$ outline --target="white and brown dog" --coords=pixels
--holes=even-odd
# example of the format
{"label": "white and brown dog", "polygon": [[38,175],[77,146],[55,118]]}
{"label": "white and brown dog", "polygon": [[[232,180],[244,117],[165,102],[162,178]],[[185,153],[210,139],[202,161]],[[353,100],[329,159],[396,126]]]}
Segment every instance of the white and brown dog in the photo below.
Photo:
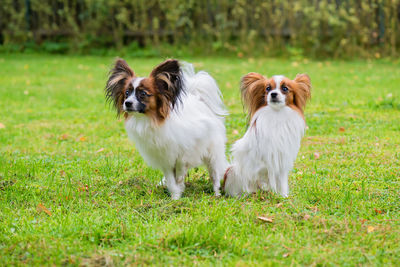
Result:
{"label": "white and brown dog", "polygon": [[245,193],[252,193],[258,189],[269,190],[279,193],[286,198],[289,194],[288,177],[289,173],[292,169],[300,147],[300,143],[306,128],[303,110],[307,101],[310,97],[311,82],[309,76],[305,74],[297,75],[295,79],[291,80],[283,76],[275,76],[267,78],[257,73],[250,73],[241,78],[241,90],[243,102],[249,113],[249,127],[244,136],[233,145],[232,150],[233,161],[231,166],[227,169],[224,179],[224,189],[227,195],[234,196],[240,196]]}
{"label": "white and brown dog", "polygon": [[225,154],[225,148],[226,138],[224,122],[224,117],[227,113],[222,102],[220,91],[214,79],[208,73],[201,71],[196,74],[191,64],[181,64],[176,60],[167,60],[154,68],[148,77],[137,77],[134,72],[123,59],[118,59],[112,69],[105,89],[107,98],[113,103],[118,113],[125,115],[125,127],[128,135],[146,162],[151,166],[161,170],[164,174],[164,181],[173,199],[179,199],[184,189],[184,179],[189,168],[195,167],[204,163],[208,168],[215,194],[219,196],[220,183],[227,165]]}

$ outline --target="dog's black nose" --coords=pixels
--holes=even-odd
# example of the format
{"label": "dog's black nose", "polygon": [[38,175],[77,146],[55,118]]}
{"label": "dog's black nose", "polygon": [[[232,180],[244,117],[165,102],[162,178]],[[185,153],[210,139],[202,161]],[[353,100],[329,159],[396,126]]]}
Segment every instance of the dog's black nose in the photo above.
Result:
{"label": "dog's black nose", "polygon": [[271,98],[275,98],[279,95],[275,92],[271,93]]}
{"label": "dog's black nose", "polygon": [[128,108],[132,107],[133,102],[129,101],[125,101],[125,106]]}

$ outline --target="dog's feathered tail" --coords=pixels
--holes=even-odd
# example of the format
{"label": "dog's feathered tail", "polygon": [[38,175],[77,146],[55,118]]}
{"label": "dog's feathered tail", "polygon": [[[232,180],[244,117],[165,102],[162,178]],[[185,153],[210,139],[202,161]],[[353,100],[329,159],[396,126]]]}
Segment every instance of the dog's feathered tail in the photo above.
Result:
{"label": "dog's feathered tail", "polygon": [[181,69],[185,82],[187,93],[190,93],[199,96],[202,101],[217,115],[222,117],[228,115],[222,100],[222,95],[216,82],[207,72],[203,71],[196,73],[192,64],[185,62],[181,62]]}

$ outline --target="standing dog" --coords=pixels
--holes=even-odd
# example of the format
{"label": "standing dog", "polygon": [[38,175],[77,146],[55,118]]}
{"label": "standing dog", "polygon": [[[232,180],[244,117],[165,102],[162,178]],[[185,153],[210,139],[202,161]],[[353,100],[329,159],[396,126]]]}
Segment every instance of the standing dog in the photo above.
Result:
{"label": "standing dog", "polygon": [[176,60],[167,60],[154,68],[148,77],[137,77],[134,72],[123,59],[118,59],[112,69],[105,89],[107,99],[113,103],[119,115],[124,112],[126,132],[135,145],[146,162],[153,167],[161,170],[164,174],[164,181],[173,199],[179,199],[184,189],[184,179],[188,170],[204,163],[208,168],[215,194],[219,196],[220,181],[226,168],[225,147],[226,139],[224,121],[224,117],[227,113],[224,107],[219,89],[214,79],[207,73],[202,71],[195,74],[192,64],[181,64]]}
{"label": "standing dog", "polygon": [[255,192],[259,188],[265,190],[271,190],[279,193],[286,198],[289,194],[288,175],[292,168],[300,147],[300,143],[305,131],[305,122],[303,110],[307,101],[310,97],[311,82],[309,76],[305,74],[297,75],[295,79],[291,80],[283,76],[274,76],[269,79],[257,73],[249,73],[242,78],[241,83],[242,99],[249,112],[250,123],[247,131],[244,136],[233,145],[232,149],[233,159],[232,166],[227,169],[224,179],[224,188],[226,193],[231,196],[239,196],[245,193]]}

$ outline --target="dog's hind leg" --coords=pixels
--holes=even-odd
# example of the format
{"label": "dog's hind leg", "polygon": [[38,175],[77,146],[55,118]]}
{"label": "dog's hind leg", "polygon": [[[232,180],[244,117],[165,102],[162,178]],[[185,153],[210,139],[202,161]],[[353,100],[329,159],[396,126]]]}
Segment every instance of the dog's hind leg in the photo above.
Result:
{"label": "dog's hind leg", "polygon": [[205,161],[208,168],[209,174],[213,184],[213,189],[215,193],[215,196],[219,196],[221,195],[220,191],[221,181],[226,170],[228,165],[225,155],[225,146],[223,145],[224,146],[217,147],[215,153],[211,153],[211,157],[206,159]]}

